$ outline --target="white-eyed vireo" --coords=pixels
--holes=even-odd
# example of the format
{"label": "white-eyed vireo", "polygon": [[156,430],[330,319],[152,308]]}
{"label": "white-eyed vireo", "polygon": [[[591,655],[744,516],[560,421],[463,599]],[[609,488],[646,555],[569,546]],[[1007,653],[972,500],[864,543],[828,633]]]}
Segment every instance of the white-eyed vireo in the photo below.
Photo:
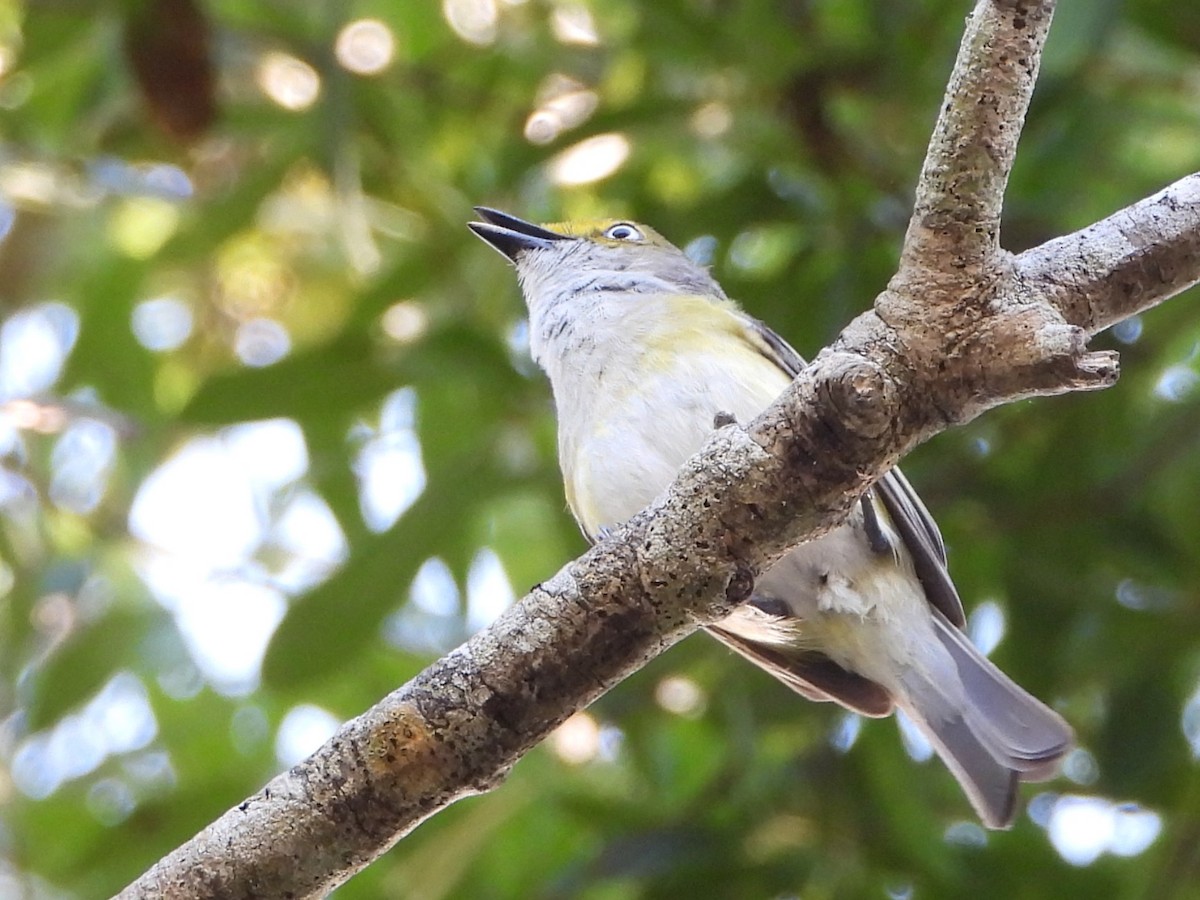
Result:
{"label": "white-eyed vireo", "polygon": [[[780,394],[805,363],[783,339],[732,303],[708,272],[646,225],[614,220],[539,226],[491,209],[477,208],[486,222],[470,224],[474,232],[514,263],[528,308],[531,355],[549,375],[557,408],[559,453],[569,506],[586,535],[593,541],[649,504],[670,482],[683,462],[700,448],[721,412],[749,422]],[[1071,745],[1073,733],[1061,717],[1020,688],[977,651],[963,632],[964,611],[946,569],[945,551],[937,526],[899,469],[891,471],[867,494],[843,526],[794,550],[759,578],[752,599],[708,632],[804,696],[838,703],[867,716],[884,716],[898,706],[915,721],[962,785],[983,823],[996,829],[1012,824],[1018,781],[1048,778]]]}

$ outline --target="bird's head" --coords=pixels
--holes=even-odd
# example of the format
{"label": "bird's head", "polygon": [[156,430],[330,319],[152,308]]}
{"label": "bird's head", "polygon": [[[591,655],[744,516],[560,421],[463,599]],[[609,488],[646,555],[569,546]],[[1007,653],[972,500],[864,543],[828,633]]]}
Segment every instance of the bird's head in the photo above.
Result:
{"label": "bird's head", "polygon": [[485,222],[469,223],[473,232],[515,264],[530,309],[547,302],[554,303],[591,291],[631,295],[653,293],[700,295],[722,300],[726,297],[709,272],[648,226],[625,220],[595,220],[538,225],[486,207],[475,208]]}

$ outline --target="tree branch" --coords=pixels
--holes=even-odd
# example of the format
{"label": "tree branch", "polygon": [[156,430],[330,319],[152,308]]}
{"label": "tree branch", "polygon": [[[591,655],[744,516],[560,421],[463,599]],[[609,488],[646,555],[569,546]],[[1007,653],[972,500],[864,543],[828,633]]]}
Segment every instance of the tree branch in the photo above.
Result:
{"label": "tree branch", "polygon": [[854,320],[763,415],[745,427],[720,427],[662,497],[618,532],[540,586],[485,630],[343,728],[315,754],[221,817],[130,885],[120,897],[302,897],[322,895],[368,864],[423,820],[459,797],[493,788],[518,759],[563,721],[661,651],[745,600],[759,571],[797,542],[837,525],[865,488],[917,443],[998,403],[1033,395],[1104,386],[1116,380],[1116,356],[1086,352],[1086,335],[1200,279],[1200,206],[1194,177],[1079,233],[1014,257],[997,248],[999,207],[1053,4],[980,0],[970,22],[919,188],[899,271],[873,309]]}
{"label": "tree branch", "polygon": [[[900,273],[935,268],[942,275],[970,280],[998,249],[1003,196],[1014,161],[1021,128],[1035,84],[1041,53],[1051,22],[1054,0],[998,0],[978,3],[970,16],[920,175],[914,207],[901,254]],[[953,269],[940,264],[946,255],[957,258]]]}
{"label": "tree branch", "polygon": [[1030,295],[1054,304],[1068,321],[1093,334],[1157,304],[1196,283],[1195,263],[1200,256],[1200,237],[1195,226],[1200,213],[1200,172],[1183,178],[1154,195],[1136,203],[1080,231],[1052,240],[1016,257],[1017,276]]}

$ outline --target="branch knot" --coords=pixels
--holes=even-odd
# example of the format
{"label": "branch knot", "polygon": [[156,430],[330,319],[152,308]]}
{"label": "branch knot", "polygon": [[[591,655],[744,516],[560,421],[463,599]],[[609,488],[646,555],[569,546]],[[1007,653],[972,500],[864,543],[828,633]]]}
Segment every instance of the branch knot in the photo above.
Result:
{"label": "branch knot", "polygon": [[833,368],[821,385],[826,399],[836,418],[834,428],[856,441],[876,439],[890,431],[893,425],[892,411],[895,394],[894,384],[879,365],[862,356],[846,352],[833,352],[823,357],[822,363]]}

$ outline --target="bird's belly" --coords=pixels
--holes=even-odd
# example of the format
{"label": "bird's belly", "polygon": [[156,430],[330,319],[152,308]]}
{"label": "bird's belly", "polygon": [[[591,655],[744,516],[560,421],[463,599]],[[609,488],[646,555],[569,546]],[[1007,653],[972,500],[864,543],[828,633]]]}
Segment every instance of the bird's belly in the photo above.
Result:
{"label": "bird's belly", "polygon": [[[928,602],[913,569],[908,552],[901,547],[895,555],[875,553],[859,529],[861,514],[856,510],[849,521],[823,536],[798,546],[761,576],[755,587],[756,603],[768,612],[798,620],[790,639],[822,653],[843,667],[893,690],[896,666],[927,665],[928,647],[936,645]],[[737,632],[740,624],[735,613],[732,630]]]}

